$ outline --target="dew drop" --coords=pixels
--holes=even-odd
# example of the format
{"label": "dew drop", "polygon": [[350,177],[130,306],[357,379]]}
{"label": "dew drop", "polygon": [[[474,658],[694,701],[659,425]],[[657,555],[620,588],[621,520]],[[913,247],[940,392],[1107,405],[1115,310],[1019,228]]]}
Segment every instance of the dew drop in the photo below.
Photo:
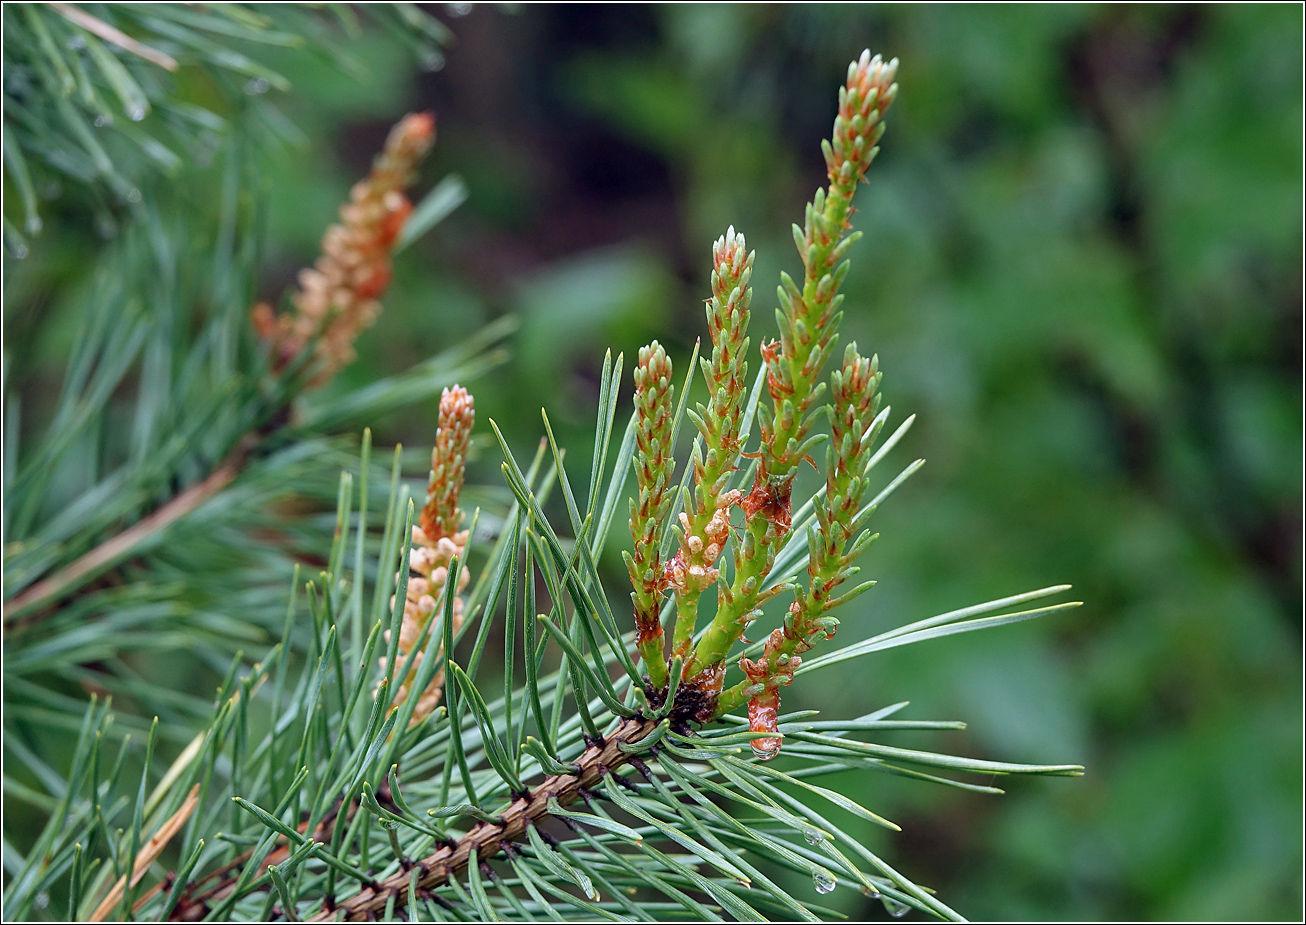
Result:
{"label": "dew drop", "polygon": [[[776,740],[770,739],[761,739],[750,742],[750,747],[755,757],[759,760],[764,761],[768,761],[776,757],[780,750],[769,744]],[[760,746],[754,743],[759,741],[766,742],[768,746]]]}
{"label": "dew drop", "polygon": [[909,906],[881,894],[880,900],[888,914],[894,918],[903,918],[910,910]]}
{"label": "dew drop", "polygon": [[245,85],[245,92],[249,95],[260,95],[266,93],[270,87],[269,81],[264,78],[259,77],[251,78]]}
{"label": "dew drop", "polygon": [[25,244],[19,241],[11,241],[9,245],[10,254],[17,259],[25,259],[28,255],[28,249]]}
{"label": "dew drop", "polygon": [[51,898],[47,892],[39,892],[35,898],[33,904],[37,910],[43,910],[48,907]]}
{"label": "dew drop", "polygon": [[430,50],[421,55],[420,61],[420,65],[422,69],[428,72],[437,72],[443,69],[446,63],[444,55],[440,52],[436,50]]}
{"label": "dew drop", "polygon": [[837,880],[830,874],[826,871],[819,868],[813,872],[813,882],[815,890],[820,894],[827,894],[833,891],[837,884]]}
{"label": "dew drop", "polygon": [[94,125],[97,127],[102,127],[106,125],[111,121],[110,118],[102,114],[96,116],[94,120]]}
{"label": "dew drop", "polygon": [[805,828],[802,833],[804,838],[808,844],[813,846],[820,845],[825,839],[824,833],[817,829],[813,828]]}
{"label": "dew drop", "polygon": [[468,15],[472,11],[474,4],[465,2],[453,2],[446,5],[448,13],[451,17],[456,18]]}
{"label": "dew drop", "polygon": [[43,226],[43,221],[39,216],[33,215],[27,218],[24,226],[27,232],[34,235],[39,233]]}
{"label": "dew drop", "polygon": [[143,106],[134,106],[128,113],[130,120],[140,122],[146,117],[146,108]]}

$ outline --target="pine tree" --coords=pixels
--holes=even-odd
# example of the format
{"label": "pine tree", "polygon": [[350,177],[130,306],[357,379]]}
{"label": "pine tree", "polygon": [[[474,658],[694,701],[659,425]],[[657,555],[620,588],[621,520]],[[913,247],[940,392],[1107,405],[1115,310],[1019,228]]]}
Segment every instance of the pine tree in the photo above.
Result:
{"label": "pine tree", "polygon": [[[820,684],[822,667],[889,648],[1048,615],[1076,604],[1023,606],[1066,591],[1055,586],[942,614],[833,649],[837,610],[874,583],[851,586],[874,513],[921,464],[914,461],[875,493],[879,466],[912,426],[909,416],[888,435],[878,362],[849,343],[838,357],[839,287],[850,268],[852,198],[875,157],[898,66],[865,53],[850,65],[825,157],[829,178],[794,231],[804,276],[782,276],[775,330],[761,334],[757,372],[750,378],[753,255],[733,227],[714,243],[706,320],[712,351],[678,375],[659,343],[640,349],[634,371],[634,407],[617,441],[625,359],[605,356],[588,483],[572,484],[546,413],[543,441],[528,462],[489,420],[512,503],[506,510],[466,508],[465,462],[478,423],[468,382],[495,361],[499,328],[413,372],[340,399],[314,402],[314,391],[352,358],[352,340],[377,313],[394,251],[448,210],[449,186],[413,210],[405,192],[435,130],[425,113],[401,120],[280,312],[247,298],[258,258],[247,225],[221,240],[208,274],[178,279],[149,238],[184,239],[185,228],[156,215],[136,223],[106,258],[102,290],[91,297],[59,410],[42,442],[19,453],[8,430],[5,461],[5,726],[6,798],[31,805],[45,821],[35,840],[6,828],[4,914],[9,919],[273,920],[822,919],[821,896],[841,887],[879,898],[890,912],[961,917],[841,828],[834,816],[899,828],[820,778],[867,769],[988,793],[995,774],[1079,775],[1081,767],[1007,764],[878,744],[877,731],[957,728],[959,724],[895,718],[903,703],[850,719],[781,712],[783,687]],[[400,448],[383,467],[365,430],[358,455],[323,434],[441,391],[425,498],[410,498]],[[82,473],[90,487],[71,499],[50,473],[76,448],[98,439],[108,395],[134,369],[142,379],[131,452],[113,471]],[[183,648],[224,673],[213,701],[178,692],[135,671],[125,654]],[[597,568],[629,498],[631,616]],[[68,730],[67,763],[53,768],[26,744],[22,724]],[[267,502],[288,490],[337,505],[328,529]],[[793,499],[794,474],[824,446],[823,486],[809,498]],[[754,643],[743,638],[769,602],[790,600],[780,625]],[[176,323],[199,291],[215,309],[193,339]],[[696,431],[684,466],[675,457],[686,418]],[[292,576],[288,599],[265,592],[273,576]],[[811,891],[793,891],[785,871],[811,878]],[[139,307],[122,313],[119,294],[139,294]],[[699,372],[708,398],[688,407]],[[303,554],[327,555],[308,575]],[[93,682],[89,704],[69,693]]]}

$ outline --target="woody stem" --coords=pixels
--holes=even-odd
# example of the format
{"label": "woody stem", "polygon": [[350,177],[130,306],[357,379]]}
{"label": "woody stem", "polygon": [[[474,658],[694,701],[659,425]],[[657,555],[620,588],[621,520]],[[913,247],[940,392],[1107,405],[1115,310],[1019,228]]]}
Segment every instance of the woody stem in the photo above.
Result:
{"label": "woody stem", "polygon": [[[649,735],[658,725],[658,720],[637,717],[625,720],[603,743],[592,745],[579,757],[577,773],[549,776],[523,799],[515,800],[495,823],[482,822],[454,842],[442,846],[415,864],[420,873],[414,890],[431,890],[442,885],[465,869],[474,849],[479,861],[487,860],[524,835],[528,824],[536,823],[548,815],[550,798],[565,806],[575,802],[582,790],[593,787],[630,759],[620,746],[637,742]],[[362,921],[384,911],[392,901],[396,910],[407,904],[412,877],[411,870],[401,870],[379,883],[367,886],[332,910],[323,910],[307,920],[313,922],[331,921],[342,910],[344,921]]]}

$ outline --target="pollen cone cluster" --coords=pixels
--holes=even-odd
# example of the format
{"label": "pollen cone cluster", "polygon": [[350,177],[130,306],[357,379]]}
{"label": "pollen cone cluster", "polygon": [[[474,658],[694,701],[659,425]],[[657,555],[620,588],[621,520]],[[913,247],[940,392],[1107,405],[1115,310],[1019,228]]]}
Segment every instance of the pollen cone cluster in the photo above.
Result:
{"label": "pollen cone cluster", "polygon": [[312,267],[299,272],[299,291],[292,296],[293,310],[277,316],[266,302],[257,304],[250,315],[257,333],[269,346],[273,367],[279,371],[293,361],[318,334],[314,355],[316,366],[309,386],[321,386],[354,358],[353,340],[376,320],[381,308],[379,300],[391,283],[391,251],[412,209],[405,192],[418,165],[434,142],[434,117],[429,113],[409,114],[393,128],[368,177],[356,184],[340,211],[341,223],[329,227],[322,241],[323,254]]}
{"label": "pollen cone cluster", "polygon": [[[461,596],[471,579],[465,566],[459,568],[456,589],[448,589],[449,564],[456,557],[463,564],[469,531],[459,529],[464,514],[457,506],[464,479],[466,458],[474,419],[474,402],[468,390],[456,385],[443,391],[426,502],[413,529],[409,566],[410,572],[398,647],[398,666],[403,666],[426,634],[428,640],[421,647],[438,657],[443,647],[431,642],[426,630],[437,612],[443,612],[445,594],[452,593],[452,625],[455,633],[462,626],[465,602]],[[412,722],[418,722],[433,712],[442,697],[445,673],[441,667],[419,695]],[[403,703],[411,694],[425,653],[418,652],[404,678],[396,683],[395,704]]]}

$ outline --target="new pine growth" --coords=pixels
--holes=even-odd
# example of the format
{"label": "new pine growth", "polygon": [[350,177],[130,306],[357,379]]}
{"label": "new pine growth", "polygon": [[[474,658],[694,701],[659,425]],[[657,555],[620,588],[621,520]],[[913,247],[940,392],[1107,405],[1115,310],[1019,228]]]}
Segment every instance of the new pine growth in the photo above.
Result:
{"label": "new pine growth", "polygon": [[[731,651],[751,623],[761,616],[761,608],[789,585],[771,580],[776,553],[791,530],[793,481],[799,466],[823,436],[811,433],[812,426],[825,411],[819,403],[827,387],[819,379],[826,360],[836,344],[843,297],[838,291],[849,270],[848,250],[860,235],[849,232],[853,197],[876,153],[886,111],[896,95],[896,60],[886,63],[866,52],[850,66],[846,83],[839,91],[839,106],[830,141],[823,143],[829,187],[818,191],[806,210],[804,228],[794,227],[795,242],[805,269],[801,288],[785,273],[779,288],[778,338],[761,344],[771,408],[758,408],[760,441],[752,489],[738,501],[745,519],[734,545],[734,576],[730,584],[719,583],[717,614],[684,664],[684,678],[703,705],[695,718],[704,720],[720,714],[725,666]],[[693,637],[697,600],[691,613],[678,613],[677,640]],[[833,416],[840,419],[857,398],[846,391],[834,396]],[[742,380],[738,395],[743,400]]]}
{"label": "new pine growth", "polygon": [[675,495],[673,480],[675,465],[674,448],[671,444],[674,426],[674,392],[672,363],[661,344],[655,342],[641,349],[635,370],[636,448],[634,461],[637,483],[637,498],[632,503],[629,525],[635,549],[624,556],[634,591],[632,595],[639,651],[649,669],[651,682],[657,688],[666,687],[667,680],[660,612],[664,573],[660,547],[662,527]]}
{"label": "new pine growth", "polygon": [[709,402],[688,413],[700,433],[704,450],[691,459],[695,481],[690,510],[680,514],[681,546],[668,568],[668,581],[675,594],[678,617],[672,655],[688,662],[699,599],[719,579],[716,565],[730,535],[730,511],[739,501],[742,493],[728,488],[741,452],[740,437],[747,392],[747,331],[752,290],[749,285],[755,254],[747,251],[745,238],[732,227],[713,246],[712,298],[708,300],[706,313],[713,349],[711,359],[700,362],[709,393]]}

